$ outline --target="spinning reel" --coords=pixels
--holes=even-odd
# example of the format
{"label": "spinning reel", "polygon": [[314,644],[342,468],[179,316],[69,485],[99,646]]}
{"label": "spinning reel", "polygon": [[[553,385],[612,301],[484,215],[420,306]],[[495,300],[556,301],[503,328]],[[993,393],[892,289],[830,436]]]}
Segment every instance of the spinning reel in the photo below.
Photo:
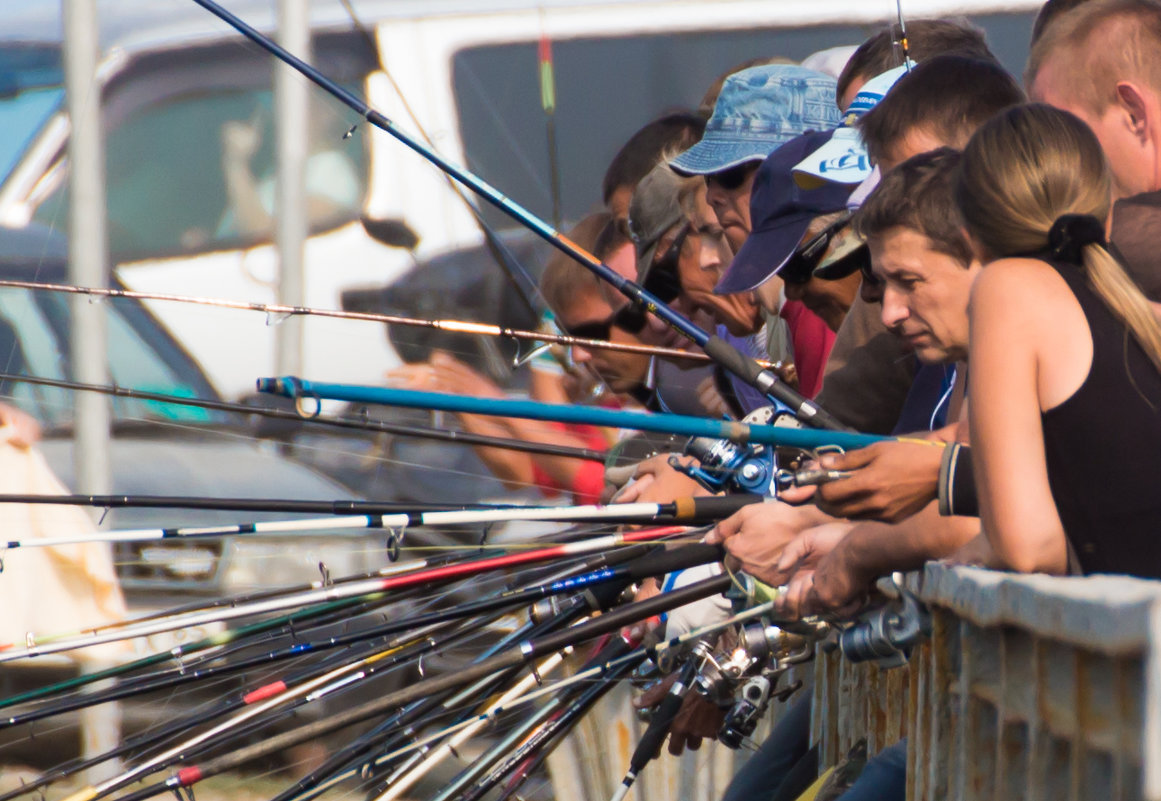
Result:
{"label": "spinning reel", "polygon": [[[758,444],[744,444],[706,437],[693,437],[685,445],[684,454],[696,458],[698,465],[685,465],[676,457],[670,457],[669,465],[692,478],[712,493],[729,492],[775,495],[778,488],[775,479],[778,472],[779,455],[775,446]],[[790,413],[776,410],[772,405],[752,411],[741,421],[746,424],[801,428],[802,424]]]}

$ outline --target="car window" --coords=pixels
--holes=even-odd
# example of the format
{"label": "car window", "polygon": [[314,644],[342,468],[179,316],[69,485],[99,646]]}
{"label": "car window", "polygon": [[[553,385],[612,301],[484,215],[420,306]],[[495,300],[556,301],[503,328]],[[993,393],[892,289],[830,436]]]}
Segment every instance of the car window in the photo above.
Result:
{"label": "car window", "polygon": [[0,182],[7,177],[30,142],[49,117],[59,109],[64,99],[60,51],[54,46],[15,43],[0,47],[0,131],[4,132],[0,139]]}
{"label": "car window", "polygon": [[[275,147],[277,133],[269,58],[234,44],[212,48],[195,48],[139,57],[107,87],[104,101],[108,227],[111,253],[115,261],[188,254],[250,246],[272,240],[276,197]],[[344,136],[359,118],[317,90],[312,90],[307,156],[303,168],[311,231],[328,230],[359,218],[367,188],[368,150],[365,136]],[[61,230],[67,225],[67,181],[62,181],[37,205],[32,218]],[[356,58],[357,52],[345,55],[336,68],[343,85],[361,94],[370,62]],[[319,44],[321,64],[338,45],[328,37]]]}
{"label": "car window", "polygon": [[[70,295],[4,287],[0,292],[0,372],[57,379],[72,380],[68,351]],[[152,328],[141,325],[141,317],[152,320],[136,303],[106,303],[110,378],[116,386],[185,397],[215,399],[204,379],[180,359],[167,358],[174,345],[154,320]],[[73,420],[73,391],[0,379],[0,392],[50,428],[69,426]],[[202,424],[219,419],[218,412],[139,399],[115,397],[111,399],[115,424],[144,420],[167,420]]]}

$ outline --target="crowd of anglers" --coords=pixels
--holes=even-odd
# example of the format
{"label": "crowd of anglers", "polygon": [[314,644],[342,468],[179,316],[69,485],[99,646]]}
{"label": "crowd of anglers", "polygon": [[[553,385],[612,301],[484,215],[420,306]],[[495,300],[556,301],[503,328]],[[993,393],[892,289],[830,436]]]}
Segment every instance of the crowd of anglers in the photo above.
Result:
{"label": "crowd of anglers", "polygon": [[[33,635],[0,651],[4,663],[224,620],[237,622],[217,636],[1,700],[0,728],[21,728],[83,707],[181,687],[228,687],[190,713],[128,737],[110,751],[65,763],[0,799],[40,792],[95,766],[121,764],[72,799],[149,798],[319,742],[328,747],[276,797],[282,801],[350,791],[385,800],[411,793],[441,762],[457,763],[435,798],[516,798],[577,721],[623,680],[647,686],[634,703],[652,719],[613,798],[623,798],[668,737],[670,754],[703,744],[756,750],[724,792],[724,799],[904,799],[908,782],[905,739],[825,776],[810,734],[811,693],[779,680],[828,641],[852,659],[898,657],[923,625],[869,634],[859,623],[882,578],[936,559],[1022,572],[1161,577],[1161,496],[1152,489],[1161,470],[1161,265],[1152,234],[1161,228],[1161,6],[1158,0],[1049,0],[1037,18],[1022,82],[998,64],[978,28],[963,20],[902,19],[855,47],[819,52],[800,64],[764,54],[721,77],[696,109],[669,113],[638,130],[606,168],[600,209],[562,234],[427,146],[211,1],[195,0],[556,247],[538,288],[549,312],[539,334],[456,321],[362,318],[543,342],[528,360],[532,400],[511,400],[473,367],[444,352],[393,373],[389,388],[320,384],[303,377],[263,377],[258,389],[290,397],[314,424],[354,425],[321,414],[324,399],[453,411],[462,431],[409,433],[462,440],[506,483],[572,497],[579,506],[502,507],[445,498],[431,505],[63,496],[57,503],[297,511],[334,517],[217,527],[116,532],[118,540],[175,539],[340,527],[382,529],[392,563],[374,575],[334,577],[67,634]],[[408,528],[481,527],[479,546],[416,559]],[[556,524],[546,540],[490,541],[490,525],[512,519]],[[457,748],[488,730],[482,756],[461,762]],[[771,735],[752,743],[758,721],[785,702]],[[9,549],[83,542],[66,536],[6,543]],[[644,432],[618,444],[621,459],[605,459],[617,429]]]}

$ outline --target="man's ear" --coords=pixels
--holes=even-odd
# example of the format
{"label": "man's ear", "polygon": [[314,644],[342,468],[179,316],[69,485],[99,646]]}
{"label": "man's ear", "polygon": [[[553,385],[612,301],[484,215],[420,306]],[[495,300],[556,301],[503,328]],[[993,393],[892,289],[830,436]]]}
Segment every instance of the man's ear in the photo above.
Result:
{"label": "man's ear", "polygon": [[1117,83],[1115,90],[1118,104],[1125,113],[1133,134],[1139,138],[1145,136],[1150,122],[1157,122],[1149,119],[1150,115],[1156,109],[1150,109],[1149,104],[1144,94],[1136,84],[1125,81]]}

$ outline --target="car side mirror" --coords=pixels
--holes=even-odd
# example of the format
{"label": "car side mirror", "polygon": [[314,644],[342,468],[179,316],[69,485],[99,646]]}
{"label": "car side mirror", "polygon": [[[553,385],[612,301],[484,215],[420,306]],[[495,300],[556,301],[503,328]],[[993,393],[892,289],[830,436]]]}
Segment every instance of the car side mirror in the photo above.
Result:
{"label": "car side mirror", "polygon": [[420,237],[407,223],[398,218],[378,219],[362,216],[361,221],[362,225],[367,234],[374,240],[390,247],[412,250],[419,244]]}

